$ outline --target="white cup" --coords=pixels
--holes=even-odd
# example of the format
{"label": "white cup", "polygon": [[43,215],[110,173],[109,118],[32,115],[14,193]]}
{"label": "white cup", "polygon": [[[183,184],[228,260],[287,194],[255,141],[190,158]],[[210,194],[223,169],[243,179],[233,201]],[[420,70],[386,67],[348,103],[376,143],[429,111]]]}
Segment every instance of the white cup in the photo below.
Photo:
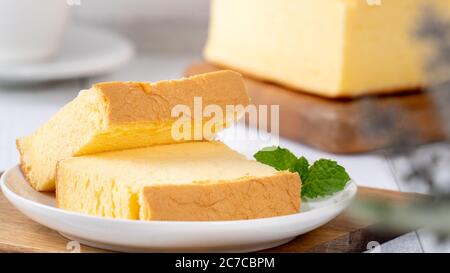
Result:
{"label": "white cup", "polygon": [[56,54],[62,45],[63,36],[68,20],[69,7],[66,0],[0,0],[0,63],[36,62],[47,60]]}

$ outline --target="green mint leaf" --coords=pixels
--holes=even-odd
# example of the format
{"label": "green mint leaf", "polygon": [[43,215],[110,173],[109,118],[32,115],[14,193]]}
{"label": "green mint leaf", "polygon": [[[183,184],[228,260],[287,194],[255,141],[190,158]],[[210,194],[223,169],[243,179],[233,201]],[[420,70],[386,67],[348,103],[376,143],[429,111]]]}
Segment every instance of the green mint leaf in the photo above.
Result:
{"label": "green mint leaf", "polygon": [[345,186],[350,179],[350,178],[345,169],[336,162],[331,160],[322,159],[317,161],[310,167],[308,176],[306,180],[302,180],[302,197],[313,198],[322,197],[333,194],[344,189]]}
{"label": "green mint leaf", "polygon": [[317,161],[311,166],[306,158],[304,157],[297,158],[294,154],[287,149],[279,147],[267,147],[256,153],[254,156],[256,160],[262,163],[273,167],[278,170],[287,170],[299,173],[302,183],[301,197],[312,198],[322,197],[333,194],[344,189],[350,178],[345,169],[334,161],[325,159],[321,159]]}
{"label": "green mint leaf", "polygon": [[295,164],[297,160],[296,156],[288,150],[283,148],[277,147],[267,147],[256,153],[254,156],[256,160],[262,163],[273,167],[278,170],[289,170],[293,169]]}
{"label": "green mint leaf", "polygon": [[289,170],[292,172],[298,172],[300,176],[302,181],[306,181],[309,175],[309,163],[307,159],[303,156],[296,161],[296,162],[293,169]]}

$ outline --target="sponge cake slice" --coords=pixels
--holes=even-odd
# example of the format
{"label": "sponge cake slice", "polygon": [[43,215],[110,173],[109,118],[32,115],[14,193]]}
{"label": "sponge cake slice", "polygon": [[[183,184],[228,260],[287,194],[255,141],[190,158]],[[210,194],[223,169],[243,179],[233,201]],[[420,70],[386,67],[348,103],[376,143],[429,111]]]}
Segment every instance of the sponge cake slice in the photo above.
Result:
{"label": "sponge cake slice", "polygon": [[[194,109],[194,97],[201,97],[204,106],[213,104],[221,107],[225,113],[227,105],[248,105],[249,99],[241,76],[237,73],[230,71],[221,71],[170,81],[163,81],[155,83],[127,82],[112,82],[95,84],[91,89],[81,91],[77,98],[64,107],[48,122],[31,135],[17,140],[17,146],[21,156],[21,168],[27,179],[36,190],[43,191],[51,191],[55,189],[54,181],[56,164],[60,160],[73,156],[77,156],[109,151],[149,146],[177,142],[171,135],[171,127],[176,119],[171,116],[171,112],[174,106],[182,104]],[[225,119],[218,121],[216,128],[223,128],[227,123]]]}
{"label": "sponge cake slice", "polygon": [[219,142],[191,142],[178,144],[162,145],[144,148],[104,153],[67,159],[60,162],[57,169],[57,207],[73,211],[98,216],[124,219],[157,220],[178,220],[193,221],[250,219],[285,215],[300,212],[300,179],[298,173],[280,172],[269,166],[250,160]]}

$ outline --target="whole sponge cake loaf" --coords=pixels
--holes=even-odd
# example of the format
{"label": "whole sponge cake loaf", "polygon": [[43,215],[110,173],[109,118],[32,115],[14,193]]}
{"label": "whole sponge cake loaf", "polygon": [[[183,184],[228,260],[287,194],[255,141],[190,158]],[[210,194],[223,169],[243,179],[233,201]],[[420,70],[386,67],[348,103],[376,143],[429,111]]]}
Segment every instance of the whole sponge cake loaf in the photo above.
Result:
{"label": "whole sponge cake loaf", "polygon": [[155,220],[184,220],[188,221],[253,219],[298,213],[300,209],[300,179],[298,173],[280,172],[269,166],[253,161],[248,160],[242,155],[232,150],[220,142],[191,142],[177,144],[163,145],[70,158],[59,162],[57,169],[57,206],[64,209],[99,216],[126,219]]}
{"label": "whole sponge cake loaf", "polygon": [[[201,97],[203,106],[210,105],[218,105],[225,113],[226,105],[248,105],[249,99],[241,76],[237,73],[230,71],[219,71],[176,80],[152,83],[132,82],[112,82],[95,84],[91,89],[82,91],[74,100],[64,107],[48,122],[31,135],[17,140],[17,146],[21,156],[21,168],[27,179],[36,190],[43,191],[54,191],[55,170],[57,162],[66,158],[103,152],[178,142],[183,140],[173,138],[171,131],[173,123],[178,119],[171,116],[172,109],[177,105],[184,105],[194,110],[194,97]],[[216,121],[214,128],[219,130],[227,125],[228,121],[224,118]],[[211,137],[206,135],[201,135],[200,139]],[[201,118],[202,125],[208,121]],[[189,118],[188,123],[194,122]]]}
{"label": "whole sponge cake loaf", "polygon": [[292,88],[327,97],[353,97],[376,93],[385,93],[400,92],[422,87],[426,84],[423,53],[428,51],[415,37],[424,6],[430,6],[445,18],[450,18],[450,0],[380,0],[381,5],[371,5],[370,0],[212,0],[209,37],[204,53],[206,59],[210,62],[235,69],[264,80],[272,81]]}

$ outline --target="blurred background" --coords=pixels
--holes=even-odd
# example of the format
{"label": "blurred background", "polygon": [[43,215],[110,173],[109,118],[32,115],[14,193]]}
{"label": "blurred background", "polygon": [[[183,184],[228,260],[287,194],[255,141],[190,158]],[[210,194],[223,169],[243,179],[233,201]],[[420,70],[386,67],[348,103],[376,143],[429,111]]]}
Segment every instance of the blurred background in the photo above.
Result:
{"label": "blurred background", "polygon": [[114,0],[110,1],[104,0],[96,0],[82,1],[80,6],[73,6],[73,18],[75,22],[84,22],[102,26],[113,29],[129,38],[136,46],[138,52],[170,52],[192,54],[200,58],[202,49],[207,37],[210,1],[206,0],[192,0],[188,1],[178,0],[162,1],[164,0],[132,0],[128,1]]}
{"label": "blurred background", "polygon": [[[189,65],[202,59],[202,51],[207,37],[210,1],[204,0],[55,0],[64,3],[56,10],[46,11],[44,2],[55,4],[54,0],[28,1],[28,5],[35,5],[34,10],[44,13],[49,12],[47,20],[40,22],[29,35],[48,32],[57,45],[59,31],[62,39],[60,47],[54,50],[52,57],[41,60],[5,60],[14,55],[0,56],[0,172],[18,163],[18,155],[15,148],[15,139],[32,132],[48,119],[65,104],[74,98],[81,89],[89,88],[93,83],[112,80],[135,81],[155,81],[182,77]],[[446,141],[416,147],[412,150],[402,151],[385,150],[352,154],[334,154],[282,137],[279,145],[288,148],[295,153],[314,160],[324,157],[334,159],[344,166],[359,185],[405,192],[432,193],[437,190],[430,182],[429,174],[433,174],[432,183],[437,179],[444,189],[449,189],[450,149]],[[433,233],[419,229],[382,245],[381,252],[450,252],[450,243],[440,240]],[[17,19],[12,10],[6,9],[16,0],[2,0],[0,6],[0,50],[12,52],[19,50],[15,43],[23,44],[23,39],[7,43],[6,38],[20,36],[20,25],[32,22],[23,18]],[[251,157],[256,150],[236,141],[227,144]],[[40,44],[36,37],[36,43],[29,45],[36,51],[39,47],[48,48],[52,39],[47,39]],[[374,122],[385,124],[389,121],[388,117]],[[29,10],[28,19],[37,16]],[[49,16],[59,14],[60,18]],[[26,56],[19,52],[18,56]]]}

